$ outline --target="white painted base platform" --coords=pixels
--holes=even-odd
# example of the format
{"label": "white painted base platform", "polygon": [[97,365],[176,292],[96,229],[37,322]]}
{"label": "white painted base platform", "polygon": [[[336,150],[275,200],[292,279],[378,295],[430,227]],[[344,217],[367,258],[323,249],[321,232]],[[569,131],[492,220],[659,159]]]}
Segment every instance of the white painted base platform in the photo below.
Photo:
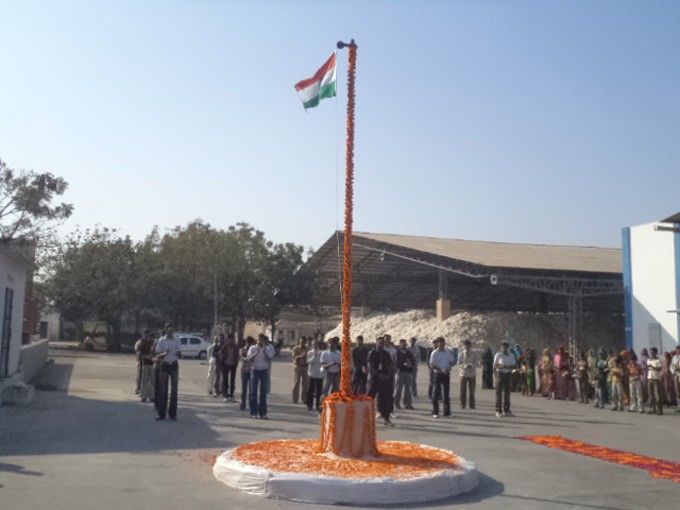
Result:
{"label": "white painted base platform", "polygon": [[444,470],[409,479],[384,478],[353,479],[303,473],[275,472],[267,469],[246,464],[234,459],[233,454],[234,450],[228,450],[218,457],[213,468],[213,473],[218,480],[229,486],[248,493],[268,497],[308,503],[327,504],[358,504],[362,505],[419,503],[444,499],[471,491],[478,486],[478,474],[475,464],[458,456],[459,470]]}

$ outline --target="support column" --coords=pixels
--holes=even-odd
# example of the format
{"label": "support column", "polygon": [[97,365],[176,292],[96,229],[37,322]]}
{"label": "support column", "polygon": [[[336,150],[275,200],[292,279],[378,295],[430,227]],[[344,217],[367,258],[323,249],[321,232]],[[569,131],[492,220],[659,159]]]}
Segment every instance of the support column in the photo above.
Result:
{"label": "support column", "polygon": [[436,307],[437,317],[438,321],[443,322],[451,316],[451,304],[450,300],[446,299],[438,299],[436,303]]}
{"label": "support column", "polygon": [[569,337],[568,354],[574,361],[578,360],[579,351],[578,350],[578,344],[583,318],[583,298],[581,294],[577,294],[568,297],[568,311]]}
{"label": "support column", "polygon": [[439,270],[438,275],[439,293],[438,291],[439,297],[436,304],[437,319],[441,322],[447,320],[451,315],[451,301],[447,298],[448,292],[448,279],[443,270]]}

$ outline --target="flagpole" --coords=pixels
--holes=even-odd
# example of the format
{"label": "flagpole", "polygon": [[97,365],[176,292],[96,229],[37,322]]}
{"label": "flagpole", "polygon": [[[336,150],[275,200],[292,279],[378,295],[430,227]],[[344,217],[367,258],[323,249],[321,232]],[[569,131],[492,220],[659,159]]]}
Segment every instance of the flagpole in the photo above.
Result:
{"label": "flagpole", "polygon": [[355,90],[356,58],[357,46],[353,38],[350,43],[338,42],[337,49],[349,48],[347,124],[346,147],[345,211],[344,250],[343,266],[344,270],[343,285],[342,318],[342,351],[340,393],[344,396],[349,397],[353,394],[351,384],[351,338],[350,334],[352,298],[352,240],[353,206],[354,156],[355,100]]}

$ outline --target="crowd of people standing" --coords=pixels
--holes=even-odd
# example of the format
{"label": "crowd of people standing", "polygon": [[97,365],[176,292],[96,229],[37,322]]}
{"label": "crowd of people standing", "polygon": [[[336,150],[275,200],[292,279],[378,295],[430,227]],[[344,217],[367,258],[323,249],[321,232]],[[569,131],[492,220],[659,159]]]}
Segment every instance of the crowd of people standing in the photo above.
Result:
{"label": "crowd of people standing", "polygon": [[167,415],[173,421],[177,419],[179,372],[179,360],[181,356],[180,342],[174,335],[174,329],[172,324],[167,323],[163,330],[163,336],[155,339],[150,329],[145,330],[141,339],[136,342],[135,351],[137,358],[137,375],[135,392],[140,396],[142,402],[153,401],[157,421],[165,420]]}
{"label": "crowd of people standing", "polygon": [[[497,417],[512,417],[511,392],[529,396],[541,395],[547,399],[578,401],[587,405],[592,399],[595,407],[623,411],[626,407],[632,412],[662,414],[665,407],[677,406],[680,389],[680,346],[660,357],[657,348],[643,349],[639,356],[631,349],[616,354],[605,350],[582,352],[573,360],[561,346],[553,355],[549,348],[544,349],[539,360],[533,348],[522,349],[518,343],[512,349],[506,340],[495,354],[489,347],[481,354],[471,348],[471,342],[467,339],[457,348],[448,348],[444,338],[438,336],[427,350],[421,349],[416,338],[401,339],[394,345],[390,334],[377,337],[372,348],[366,347],[363,336],[358,336],[352,350],[352,392],[374,396],[378,414],[387,426],[393,426],[397,410],[414,410],[414,397],[418,396],[417,374],[420,365],[426,365],[429,374],[427,395],[431,402],[433,418],[451,416],[451,373],[458,375],[460,409],[476,409],[476,377],[478,366],[482,369],[481,389],[495,389]],[[267,397],[271,384],[271,364],[276,349],[264,333],[256,339],[249,336],[238,344],[233,334],[216,334],[207,352],[207,393],[222,398],[225,403],[236,403],[237,375],[240,375],[240,410],[249,410],[252,418],[267,419]],[[155,340],[149,329],[135,345],[138,364],[136,392],[143,402],[153,401],[157,420],[177,420],[178,366],[181,350],[172,325],[167,324],[161,337]],[[291,350],[293,365],[292,402],[305,404],[308,410],[321,413],[323,398],[339,390],[341,357],[339,338],[301,338]]]}
{"label": "crowd of people standing", "polygon": [[[395,410],[414,410],[413,399],[418,396],[417,376],[422,354],[416,338],[402,339],[395,345],[389,333],[376,338],[374,348],[367,348],[362,335],[358,336],[351,353],[352,365],[352,391],[357,394],[366,394],[375,398],[377,412],[387,426],[394,426]],[[429,377],[427,394],[432,406],[432,417],[451,416],[451,373],[457,369],[460,385],[460,409],[475,409],[476,374],[480,361],[478,353],[472,350],[470,340],[463,342],[461,350],[447,348],[445,338],[437,337],[424,355]],[[297,403],[302,398],[309,410],[321,411],[320,403],[324,397],[338,389],[340,358],[338,337],[329,338],[328,345],[318,339],[310,349],[307,338],[302,337],[292,351],[294,369],[293,402]],[[511,416],[509,386],[510,375],[515,369],[515,357],[508,358],[507,342],[504,342],[502,350],[490,359],[495,365],[497,396],[497,416]],[[306,367],[307,379],[301,374]],[[307,383],[307,399],[303,397]]]}
{"label": "crowd of people standing", "polygon": [[662,359],[656,347],[642,349],[639,357],[633,349],[626,349],[618,354],[600,348],[596,355],[594,350],[580,353],[575,363],[566,353],[564,347],[560,347],[554,355],[546,347],[538,367],[540,378],[540,391],[544,398],[562,400],[576,400],[587,405],[591,399],[595,402],[594,406],[603,409],[609,404],[612,411],[622,411],[627,407],[630,412],[648,413],[663,414],[664,408],[677,407],[680,390],[680,345],[669,352],[665,352]]}

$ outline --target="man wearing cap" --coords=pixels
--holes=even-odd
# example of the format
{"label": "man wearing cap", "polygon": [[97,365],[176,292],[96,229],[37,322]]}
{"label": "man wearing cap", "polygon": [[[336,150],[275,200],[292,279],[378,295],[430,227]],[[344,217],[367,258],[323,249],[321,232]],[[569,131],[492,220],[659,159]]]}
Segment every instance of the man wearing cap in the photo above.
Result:
{"label": "man wearing cap", "polygon": [[503,340],[501,352],[496,353],[494,360],[494,369],[496,372],[496,378],[495,382],[496,390],[496,417],[506,416],[510,417],[514,416],[510,410],[510,402],[511,380],[512,373],[516,368],[516,359],[514,354],[509,351],[509,343]]}

